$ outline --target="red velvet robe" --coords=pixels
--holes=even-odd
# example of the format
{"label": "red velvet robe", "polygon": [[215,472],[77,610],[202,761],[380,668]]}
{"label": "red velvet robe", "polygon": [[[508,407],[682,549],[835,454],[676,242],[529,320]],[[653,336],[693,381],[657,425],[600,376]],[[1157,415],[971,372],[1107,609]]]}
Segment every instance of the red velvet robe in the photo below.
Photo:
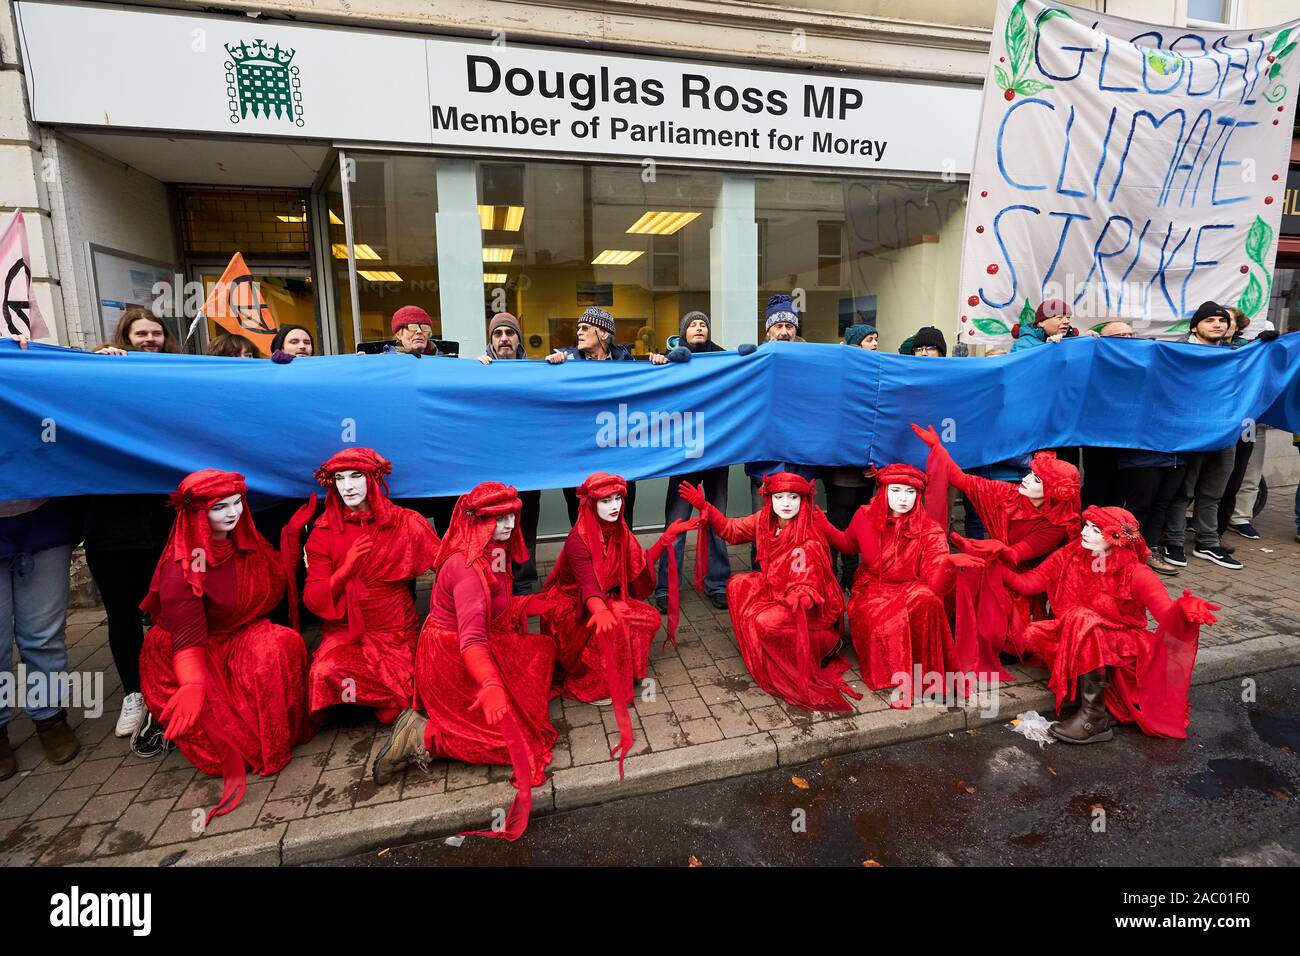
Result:
{"label": "red velvet robe", "polygon": [[[643,680],[647,673],[650,648],[662,621],[659,612],[643,600],[655,590],[655,576],[637,539],[620,523],[614,529],[601,521],[601,531],[606,537],[603,567],[596,567],[590,547],[581,533],[581,520],[569,533],[545,590],[547,609],[542,616],[543,629],[556,637],[558,674],[554,694],[589,703],[612,696],[610,682],[627,683],[630,692],[632,680]],[[587,602],[591,597],[602,597],[621,625],[613,649],[617,659],[613,674],[609,671],[602,643],[589,626]],[[625,536],[626,551],[608,543],[619,535]],[[621,593],[624,576],[627,581],[627,594]]]}
{"label": "red velvet robe", "polygon": [[[821,662],[839,644],[844,603],[826,543],[810,520],[811,500],[804,499],[800,514],[780,531],[770,507],[744,518],[730,519],[710,505],[702,512],[714,531],[730,545],[759,540],[758,557],[762,571],[733,574],[727,585],[729,612],[740,653],[756,683],[767,693],[807,710],[850,711],[844,693],[856,696],[841,677],[850,664],[838,653],[823,667]],[[803,593],[813,602],[803,623],[785,601],[792,593]]]}
{"label": "red velvet robe", "polygon": [[[384,523],[377,523],[372,512],[344,514],[341,529],[328,517],[314,528],[307,542],[307,578],[303,594],[304,604],[322,619],[323,640],[313,656],[309,689],[309,707],[314,714],[344,702],[375,708],[389,720],[413,702],[414,661],[419,622],[408,582],[431,567],[439,539],[425,519],[416,512],[390,504],[384,510]],[[363,534],[369,534],[374,545],[360,565],[360,573],[332,591],[329,578],[340,565],[353,542]]]}
{"label": "red velvet robe", "polygon": [[439,571],[431,599],[430,613],[421,632],[416,656],[415,685],[417,704],[427,715],[425,747],[431,753],[476,764],[512,764],[502,727],[488,724],[481,709],[470,709],[480,687],[467,668],[461,652],[472,644],[487,647],[499,672],[516,722],[527,745],[532,787],[542,785],[558,734],[549,720],[548,703],[556,650],[555,642],[549,636],[527,633],[521,612],[528,596],[512,597],[512,577],[509,570],[494,572],[489,577],[491,605],[485,596],[483,580],[458,553],[447,560]]}
{"label": "red velvet robe", "polygon": [[208,581],[203,598],[193,594],[176,561],[163,565],[159,581],[160,608],[155,624],[146,635],[141,655],[142,691],[151,714],[159,715],[179,687],[173,663],[174,651],[185,647],[206,646],[208,666],[202,719],[174,742],[195,767],[211,776],[223,775],[222,750],[213,735],[233,746],[247,767],[262,775],[276,774],[289,762],[293,745],[309,740],[317,729],[306,709],[308,662],[304,641],[297,632],[270,622],[265,616],[280,602],[286,584],[277,553],[263,542],[257,551],[215,546],[208,564]]}
{"label": "red velvet robe", "polygon": [[[1002,576],[1008,566],[1000,560],[992,560],[983,568],[963,568],[958,572],[956,586],[956,654],[961,670],[997,675],[1002,682],[1013,682],[1017,679],[1002,667],[999,656],[1002,650],[1024,659],[1027,653],[1021,638],[1030,621],[1047,617],[1043,601],[1017,593],[1006,584]],[[1052,521],[1012,484],[945,470],[942,476],[936,474],[935,456],[931,456],[926,468],[931,482],[927,495],[946,495],[945,480],[963,492],[975,509],[990,537],[1010,546],[1015,571],[1029,571],[1038,559],[1062,545],[1070,537],[1070,528]]]}
{"label": "red velvet robe", "polygon": [[942,527],[921,510],[919,506],[902,519],[887,517],[879,535],[871,529],[868,505],[859,508],[842,539],[848,552],[862,555],[853,583],[849,607],[850,630],[864,681],[873,691],[899,686],[912,691],[901,695],[895,705],[905,709],[922,686],[914,686],[914,667],[919,666],[922,675],[933,673],[946,675],[957,668],[956,652],[942,597],[953,585],[953,570],[947,559],[949,551]]}
{"label": "red velvet robe", "polygon": [[[1078,677],[1104,666],[1110,669],[1106,700],[1108,710],[1118,722],[1136,722],[1147,735],[1185,738],[1189,717],[1188,691],[1199,642],[1199,625],[1189,624],[1155,573],[1139,560],[1110,560],[1100,572],[1094,555],[1076,541],[1054,552],[1039,567],[1024,574],[1008,574],[1009,584],[1023,594],[1047,592],[1055,619],[1030,623],[1023,635],[1024,647],[1044,660],[1052,671],[1049,683],[1059,707],[1075,697]],[[1156,632],[1147,631],[1148,610],[1160,625]]]}

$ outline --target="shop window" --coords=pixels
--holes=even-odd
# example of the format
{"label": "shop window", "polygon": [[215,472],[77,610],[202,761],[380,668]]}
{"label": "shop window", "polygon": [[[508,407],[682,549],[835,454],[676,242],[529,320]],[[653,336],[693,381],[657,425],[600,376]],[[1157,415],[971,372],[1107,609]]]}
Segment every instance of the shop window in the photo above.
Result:
{"label": "shop window", "polygon": [[693,309],[709,311],[710,229],[721,182],[720,174],[658,170],[648,183],[640,167],[557,163],[515,163],[479,162],[476,167],[483,250],[484,316],[505,310],[520,317],[527,351],[536,357],[573,344],[576,320],[588,305],[599,305],[615,315],[617,343],[631,347],[638,357],[665,349],[668,338],[678,334],[680,316]]}
{"label": "shop window", "polygon": [[956,307],[965,183],[763,174],[755,178],[755,217],[759,227],[760,281],[756,306],[756,329],[760,342],[765,336],[762,315],[769,295],[779,292],[798,294],[803,304],[800,335],[810,342],[838,342],[846,325],[857,318],[875,318],[885,347],[893,347],[925,324],[949,331],[957,326]]}
{"label": "shop window", "polygon": [[[437,249],[437,159],[425,156],[348,154],[355,181],[349,182],[362,342],[391,339],[391,315],[403,305],[418,305],[431,316],[435,337],[441,336]],[[356,350],[348,280],[348,257],[341,185],[337,173],[325,193],[331,212],[329,234],[343,353]]]}

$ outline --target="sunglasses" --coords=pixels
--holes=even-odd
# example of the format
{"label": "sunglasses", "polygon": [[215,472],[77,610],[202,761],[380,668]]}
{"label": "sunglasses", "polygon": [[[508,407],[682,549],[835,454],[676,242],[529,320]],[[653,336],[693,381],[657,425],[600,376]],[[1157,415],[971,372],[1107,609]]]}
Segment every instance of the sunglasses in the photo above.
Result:
{"label": "sunglasses", "polygon": [[401,327],[403,329],[411,329],[421,331],[427,335],[431,335],[433,331],[432,325],[427,324],[423,324],[409,323]]}

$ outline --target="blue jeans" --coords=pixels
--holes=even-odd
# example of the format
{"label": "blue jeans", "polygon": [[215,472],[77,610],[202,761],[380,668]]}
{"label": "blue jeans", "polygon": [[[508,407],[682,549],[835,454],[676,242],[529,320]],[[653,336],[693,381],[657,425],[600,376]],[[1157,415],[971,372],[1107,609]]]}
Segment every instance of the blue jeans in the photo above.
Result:
{"label": "blue jeans", "polygon": [[[689,517],[692,512],[691,506],[679,496],[678,489],[683,480],[700,486],[708,502],[724,514],[727,508],[729,467],[722,467],[695,474],[669,477],[665,509],[666,523]],[[731,572],[727,543],[710,529],[708,561],[705,577],[705,590],[710,594],[725,592]],[[668,589],[668,557],[666,553],[660,558],[657,573],[656,596],[666,596]],[[679,535],[673,544],[679,575],[683,572],[685,543],[688,535]]]}
{"label": "blue jeans", "polygon": [[[66,545],[12,558],[0,559],[0,674],[12,674],[13,643],[16,636],[20,658],[30,679],[32,674],[55,675],[66,673],[68,666],[66,643],[66,618],[69,595],[69,571],[72,547]],[[42,720],[56,715],[63,706],[48,706],[25,711],[32,720]],[[12,719],[15,709],[10,700],[0,700],[0,727],[4,727]],[[8,680],[21,698],[25,695],[14,679]]]}

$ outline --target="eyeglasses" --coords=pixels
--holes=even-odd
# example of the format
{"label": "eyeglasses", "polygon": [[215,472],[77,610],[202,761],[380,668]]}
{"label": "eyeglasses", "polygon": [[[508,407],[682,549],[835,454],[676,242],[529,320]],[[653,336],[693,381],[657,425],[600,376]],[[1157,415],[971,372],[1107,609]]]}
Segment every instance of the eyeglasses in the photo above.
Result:
{"label": "eyeglasses", "polygon": [[409,323],[401,327],[403,328],[401,329],[421,331],[427,335],[431,335],[433,331],[432,325],[426,324]]}

